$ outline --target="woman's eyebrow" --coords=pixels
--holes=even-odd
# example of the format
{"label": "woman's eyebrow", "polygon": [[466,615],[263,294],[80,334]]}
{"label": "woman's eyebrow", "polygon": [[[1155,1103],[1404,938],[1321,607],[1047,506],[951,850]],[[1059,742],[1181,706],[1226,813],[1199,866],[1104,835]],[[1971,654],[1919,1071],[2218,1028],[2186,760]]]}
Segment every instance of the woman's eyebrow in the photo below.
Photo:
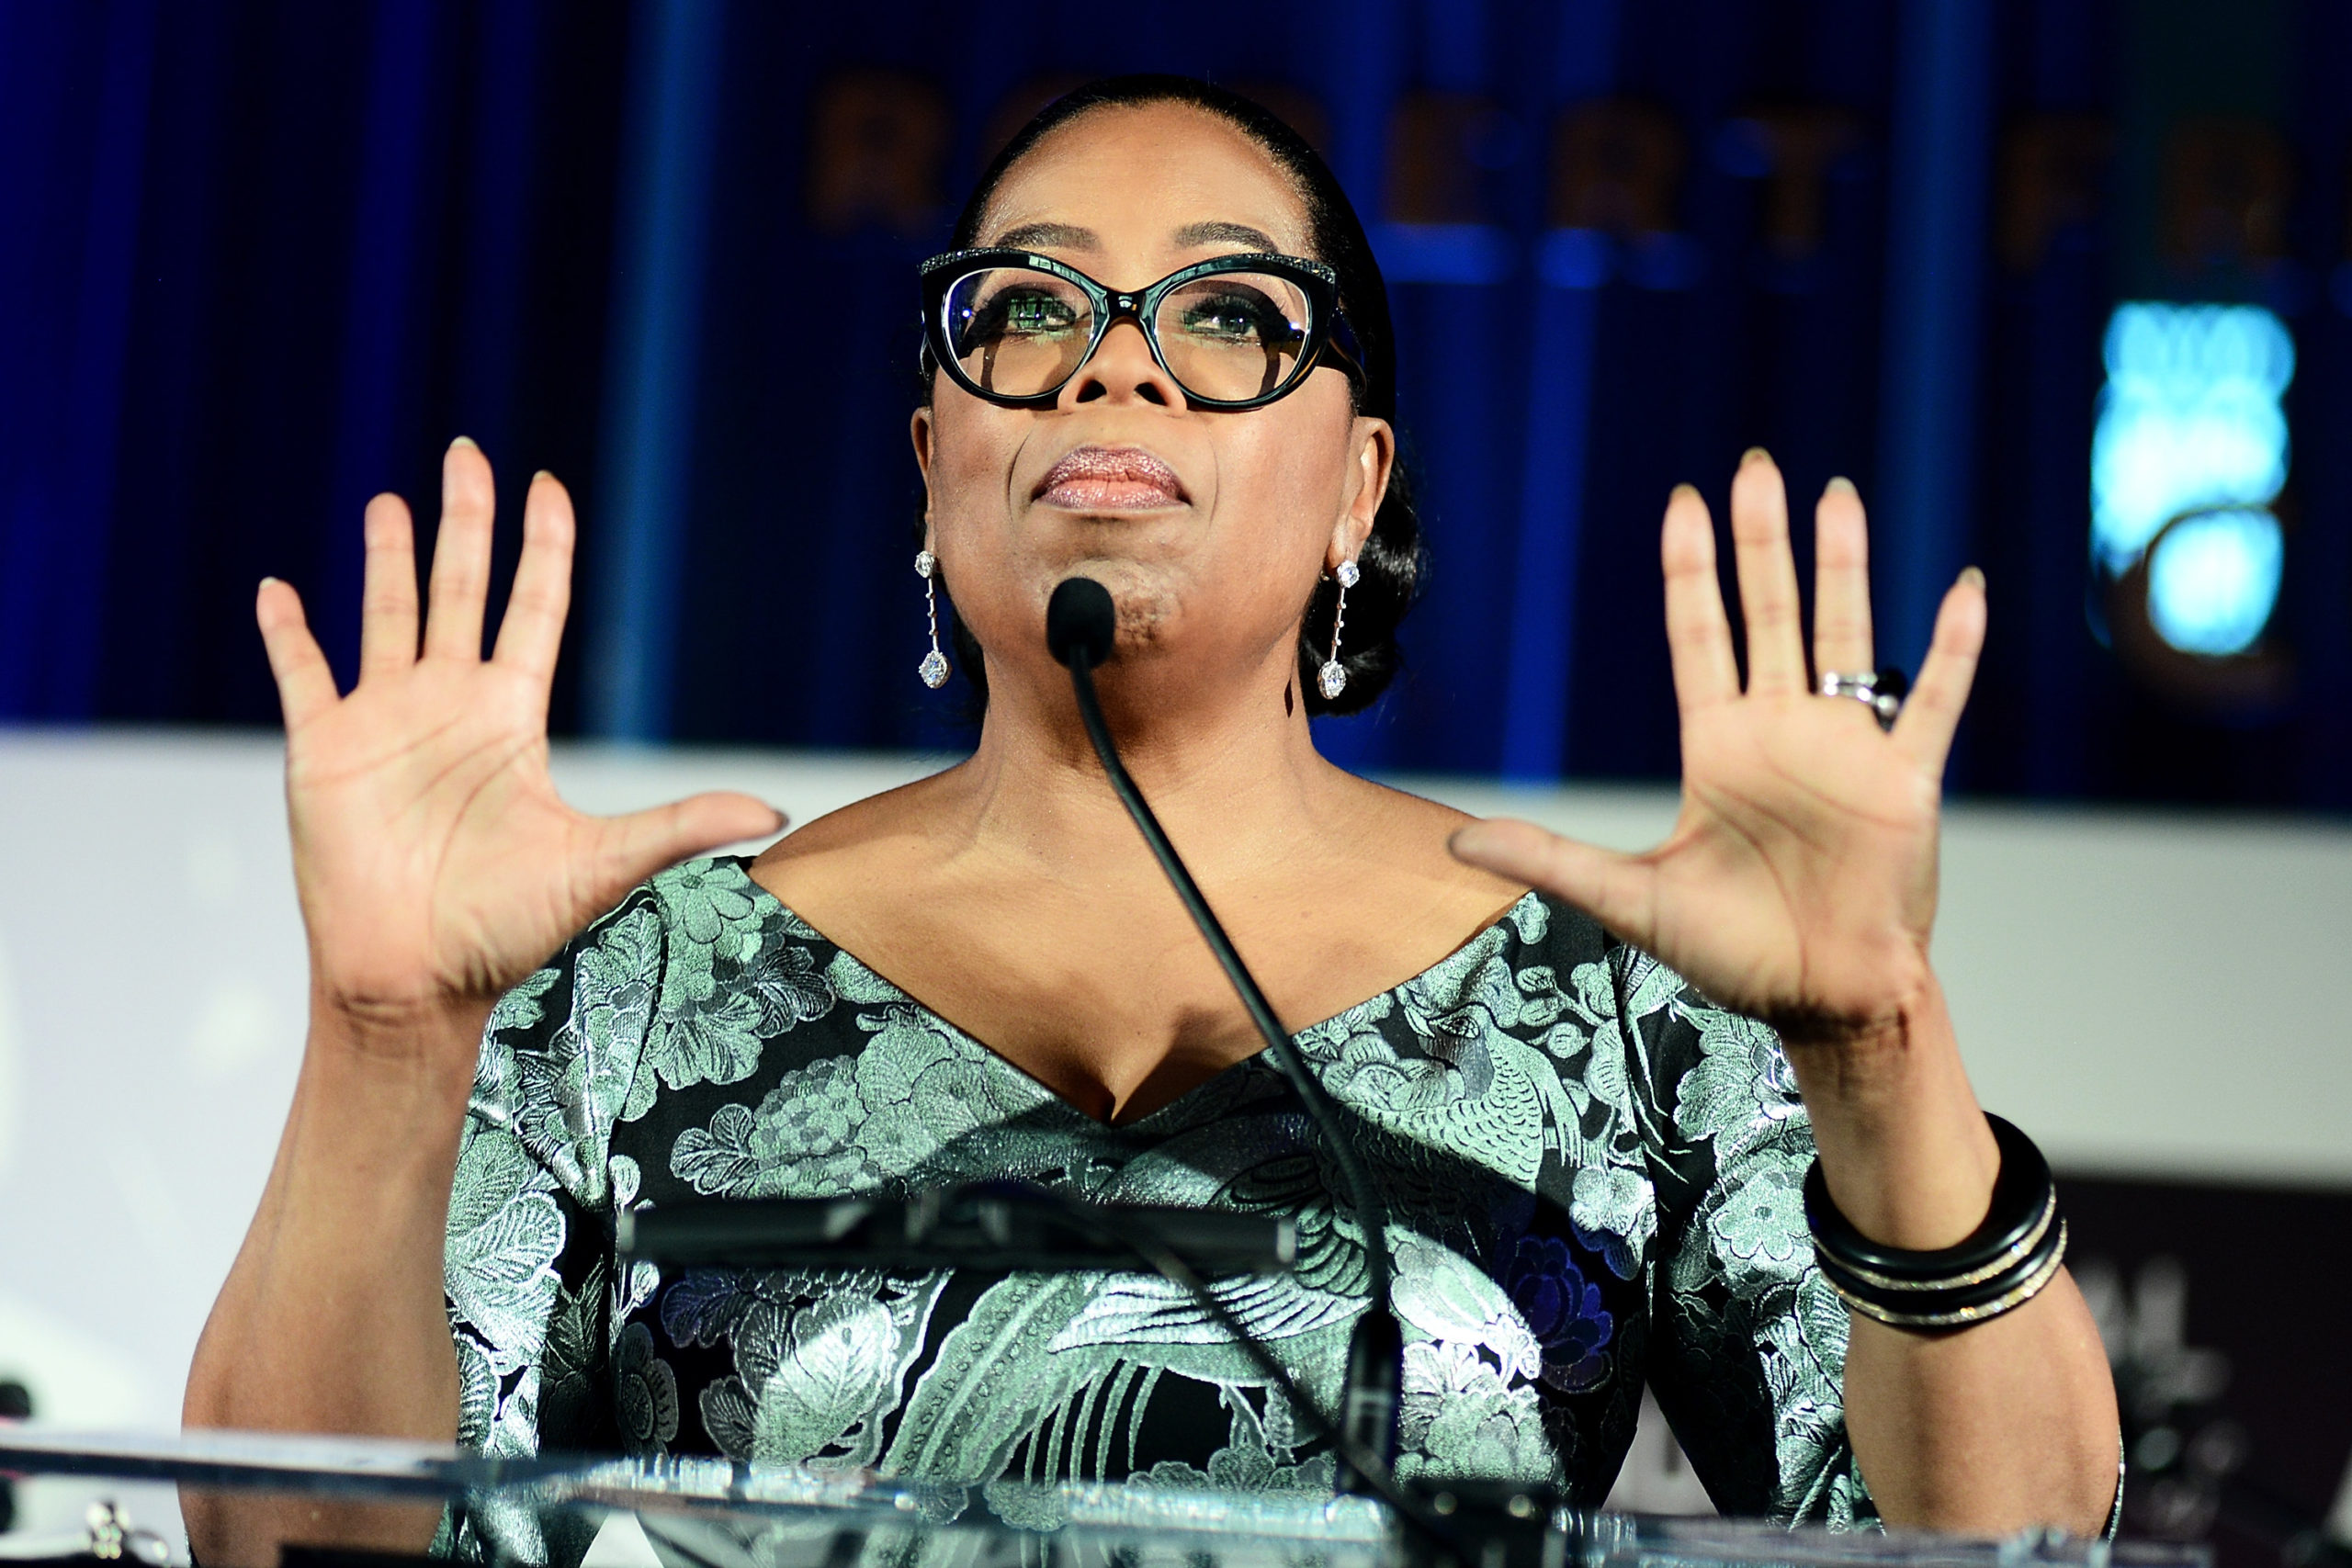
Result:
{"label": "woman's eyebrow", "polygon": [[1249,225],[1227,221],[1204,221],[1187,225],[1176,231],[1173,236],[1174,243],[1180,247],[1220,243],[1230,243],[1245,245],[1253,250],[1270,253],[1279,252],[1282,248],[1274,239],[1263,231]]}
{"label": "woman's eyebrow", "polygon": [[1100,250],[1100,240],[1094,231],[1080,226],[1057,222],[1042,221],[1019,225],[996,237],[991,243],[994,247],[1012,249],[1050,247],[1080,250]]}
{"label": "woman's eyebrow", "polygon": [[[995,237],[990,243],[993,247],[1012,249],[1041,248],[1099,251],[1102,245],[1099,235],[1089,228],[1062,222],[1040,221],[1018,225]],[[1186,225],[1174,231],[1171,241],[1178,248],[1217,243],[1239,244],[1254,251],[1280,252],[1283,248],[1275,239],[1260,229],[1246,224],[1221,220],[1209,220]]]}

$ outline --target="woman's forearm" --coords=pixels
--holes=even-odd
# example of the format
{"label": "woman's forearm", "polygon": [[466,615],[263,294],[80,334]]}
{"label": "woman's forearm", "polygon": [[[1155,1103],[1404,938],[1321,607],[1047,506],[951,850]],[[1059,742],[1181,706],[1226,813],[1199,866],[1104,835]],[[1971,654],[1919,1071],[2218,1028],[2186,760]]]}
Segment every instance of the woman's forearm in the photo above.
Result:
{"label": "woman's forearm", "polygon": [[1957,1333],[1938,1336],[1896,1329],[1854,1313],[1845,1373],[1845,1416],[1859,1466],[1882,1514],[1889,1522],[1984,1535],[2045,1524],[2092,1536],[2106,1525],[2118,1479],[2119,1432],[2113,1387],[2095,1325],[2071,1278],[2062,1271],[2037,1297],[2007,1314]]}
{"label": "woman's forearm", "polygon": [[[2113,1386],[2097,1329],[2073,1280],[2062,1272],[2041,1294],[2010,1314],[1958,1332],[1921,1335],[1853,1314],[1844,1386],[1847,1427],[1866,1483],[1889,1522],[1981,1533],[2050,1524],[2087,1534],[2104,1526],[2117,1481],[2118,1422]],[[2000,1156],[1966,1079],[1941,994],[1931,979],[1898,1023],[1869,1039],[1790,1045],[1832,1199],[1863,1234],[1893,1247],[1932,1251],[1958,1244],[1985,1218]]]}
{"label": "woman's forearm", "polygon": [[[471,1079],[447,1037],[479,1031],[481,1020],[446,1013],[401,1024],[362,1024],[318,1008],[285,1133],[260,1206],[197,1348],[183,1416],[187,1424],[448,1438],[455,1434],[457,1373],[442,1295],[443,1247],[458,1137]],[[435,1037],[387,1048],[394,1032]]]}
{"label": "woman's forearm", "polygon": [[[311,1032],[285,1131],[257,1213],[198,1344],[182,1414],[187,1427],[355,1434],[450,1441],[458,1429],[458,1371],[443,1299],[443,1256],[447,1206],[470,1077],[456,1036],[480,1033],[481,1018],[457,1014],[363,1025],[314,1003]],[[300,1538],[419,1551],[430,1535],[438,1511],[297,1507],[288,1500],[210,1493],[184,1499],[191,1538],[207,1562],[274,1562],[277,1540]]]}

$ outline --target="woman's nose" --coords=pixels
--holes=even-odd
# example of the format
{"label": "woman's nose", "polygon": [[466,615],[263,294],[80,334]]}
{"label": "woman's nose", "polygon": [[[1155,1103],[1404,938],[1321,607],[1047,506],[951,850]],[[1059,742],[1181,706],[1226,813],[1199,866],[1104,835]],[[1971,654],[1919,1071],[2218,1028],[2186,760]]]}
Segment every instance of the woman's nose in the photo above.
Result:
{"label": "woman's nose", "polygon": [[1140,325],[1130,318],[1114,321],[1093,354],[1063,389],[1057,404],[1064,408],[1103,400],[1113,402],[1136,401],[1180,410],[1186,405],[1182,390],[1154,358]]}

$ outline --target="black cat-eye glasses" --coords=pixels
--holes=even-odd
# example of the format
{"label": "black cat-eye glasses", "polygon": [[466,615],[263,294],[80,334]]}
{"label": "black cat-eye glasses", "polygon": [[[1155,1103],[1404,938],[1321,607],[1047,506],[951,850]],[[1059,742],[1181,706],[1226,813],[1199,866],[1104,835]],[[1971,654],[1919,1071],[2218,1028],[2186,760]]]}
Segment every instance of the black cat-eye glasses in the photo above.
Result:
{"label": "black cat-eye glasses", "polygon": [[932,359],[973,395],[1009,407],[1049,407],[1121,318],[1136,321],[1155,359],[1195,406],[1229,412],[1262,407],[1295,389],[1317,366],[1328,363],[1363,384],[1360,350],[1339,306],[1336,274],[1322,262],[1274,254],[1227,254],[1189,265],[1135,293],[1114,290],[1053,257],[1016,249],[971,249],[946,254],[922,264],[925,344]]}

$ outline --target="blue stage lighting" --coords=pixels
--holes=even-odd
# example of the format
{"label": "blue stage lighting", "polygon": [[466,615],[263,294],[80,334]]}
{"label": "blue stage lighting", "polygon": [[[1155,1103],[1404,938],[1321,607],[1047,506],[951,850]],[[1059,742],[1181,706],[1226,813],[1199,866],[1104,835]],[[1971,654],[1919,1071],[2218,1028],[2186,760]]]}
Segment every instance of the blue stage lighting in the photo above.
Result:
{"label": "blue stage lighting", "polygon": [[2259,307],[2128,302],[2117,307],[2105,337],[2106,387],[2101,396],[2092,453],[2092,544],[2097,558],[2110,573],[2128,571],[2168,523],[2185,513],[2212,511],[2173,530],[2150,564],[2150,615],[2160,635],[2184,651],[2218,655],[2243,650],[2259,636],[2277,597],[2280,551],[2278,524],[2266,509],[2284,487],[2290,440],[2281,398],[2294,373],[2294,341],[2277,314]]}
{"label": "blue stage lighting", "polygon": [[2148,604],[2151,623],[2165,640],[2183,651],[2213,657],[2241,653],[2253,645],[2267,622],[2278,597],[2283,561],[2283,546],[2278,521],[2266,509],[2245,508],[2204,513],[2183,519],[2158,540],[2149,563]]}

